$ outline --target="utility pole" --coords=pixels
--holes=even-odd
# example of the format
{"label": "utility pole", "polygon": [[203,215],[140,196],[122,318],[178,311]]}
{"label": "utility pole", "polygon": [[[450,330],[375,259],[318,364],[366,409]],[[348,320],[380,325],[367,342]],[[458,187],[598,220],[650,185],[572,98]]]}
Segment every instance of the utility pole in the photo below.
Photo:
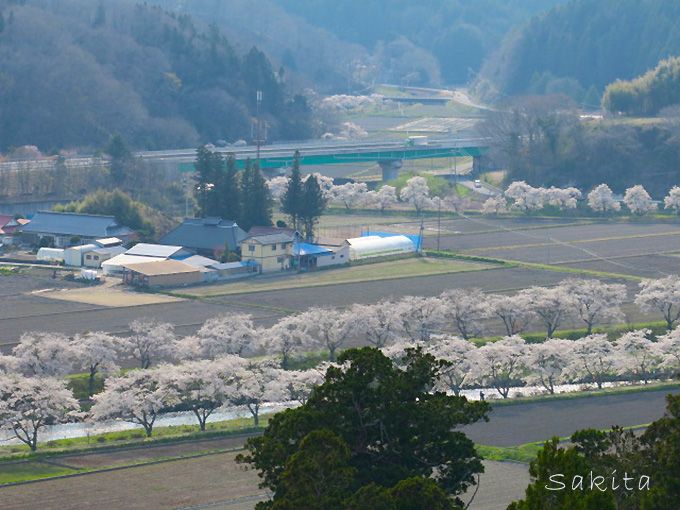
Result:
{"label": "utility pole", "polygon": [[261,146],[264,141],[262,138],[262,132],[261,109],[261,105],[263,98],[263,94],[261,90],[256,90],[256,144],[257,148],[256,155],[256,160],[259,167],[260,160],[260,152]]}
{"label": "utility pole", "polygon": [[441,223],[441,197],[438,201],[438,208],[437,229],[437,251],[440,251],[440,245]]}

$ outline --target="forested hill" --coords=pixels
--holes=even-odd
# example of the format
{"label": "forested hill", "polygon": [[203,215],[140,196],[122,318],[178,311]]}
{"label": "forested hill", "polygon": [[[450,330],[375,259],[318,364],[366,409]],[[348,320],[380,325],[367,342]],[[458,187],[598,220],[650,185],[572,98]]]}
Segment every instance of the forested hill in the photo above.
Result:
{"label": "forested hill", "polygon": [[406,83],[416,85],[460,84],[468,81],[479,69],[486,55],[499,44],[506,33],[532,16],[566,0],[251,0],[148,0],[179,12],[187,12],[213,21],[229,33],[241,34],[244,39],[257,37],[264,49],[291,73],[295,74],[318,90],[325,92],[347,92],[348,88],[357,91],[374,82]]}
{"label": "forested hill", "polygon": [[630,79],[654,67],[661,59],[680,54],[680,2],[664,0],[573,0],[566,4],[555,7],[547,13],[536,17],[521,30],[508,37],[502,47],[484,66],[479,91],[495,90],[507,94],[566,92],[579,100],[594,101],[606,85],[618,79]]}
{"label": "forested hill", "polygon": [[[468,81],[478,70],[487,54],[499,44],[506,33],[519,24],[523,23],[533,15],[548,9],[565,0],[423,0],[415,1],[409,0],[302,0],[272,0],[277,4],[318,26],[330,31],[345,40],[360,44],[373,51],[376,57],[384,56],[383,62],[402,54],[408,58],[423,58],[422,53],[429,53],[440,67],[442,82],[447,83],[463,83]],[[432,75],[420,77],[421,82],[427,79],[431,80],[436,77]],[[391,79],[399,79],[396,74]]]}
{"label": "forested hill", "polygon": [[310,137],[310,112],[303,97],[291,99],[266,55],[254,48],[239,55],[217,27],[198,27],[188,15],[169,15],[160,8],[119,0],[112,2],[85,0],[0,0],[0,150],[27,144],[37,145],[43,150],[102,147],[113,133],[120,133],[132,148],[166,148],[250,137],[256,89],[264,92],[263,110],[268,122],[270,139],[297,139]]}

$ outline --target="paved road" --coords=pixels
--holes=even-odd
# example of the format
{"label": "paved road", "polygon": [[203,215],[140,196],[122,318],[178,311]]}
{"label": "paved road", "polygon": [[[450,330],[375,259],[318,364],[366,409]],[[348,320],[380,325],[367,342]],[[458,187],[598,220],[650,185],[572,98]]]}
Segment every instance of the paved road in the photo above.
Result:
{"label": "paved road", "polygon": [[497,446],[510,446],[546,440],[553,436],[566,437],[578,430],[586,428],[607,429],[615,425],[626,427],[649,423],[661,417],[665,409],[665,398],[668,393],[680,394],[680,389],[632,393],[617,395],[550,401],[517,405],[498,406],[493,409],[489,422],[475,424],[463,429],[476,443]]}

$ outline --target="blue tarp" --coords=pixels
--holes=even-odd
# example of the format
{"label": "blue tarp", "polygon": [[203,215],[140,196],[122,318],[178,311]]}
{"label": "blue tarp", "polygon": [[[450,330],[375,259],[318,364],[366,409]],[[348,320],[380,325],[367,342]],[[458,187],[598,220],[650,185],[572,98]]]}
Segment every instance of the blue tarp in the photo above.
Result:
{"label": "blue tarp", "polygon": [[419,235],[413,235],[394,233],[385,232],[377,231],[368,231],[362,233],[361,237],[373,236],[384,237],[403,236],[409,238],[413,243],[418,251],[421,247],[421,239]]}
{"label": "blue tarp", "polygon": [[307,243],[298,242],[294,244],[292,252],[293,256],[315,255],[319,256],[332,254],[332,250],[318,245]]}

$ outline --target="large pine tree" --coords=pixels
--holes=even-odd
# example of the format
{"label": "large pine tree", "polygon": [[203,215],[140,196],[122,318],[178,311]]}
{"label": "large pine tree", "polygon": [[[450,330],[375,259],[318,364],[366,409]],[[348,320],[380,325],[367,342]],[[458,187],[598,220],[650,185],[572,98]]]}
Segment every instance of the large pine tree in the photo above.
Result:
{"label": "large pine tree", "polygon": [[300,222],[304,225],[305,237],[307,241],[314,241],[314,229],[316,224],[326,207],[326,201],[317,179],[315,175],[310,175],[304,183],[302,205],[300,215]]}
{"label": "large pine tree", "polygon": [[236,165],[236,160],[233,154],[229,154],[226,160],[226,169],[223,165],[218,180],[217,178],[215,187],[217,206],[217,215],[224,219],[229,219],[239,222],[241,218],[241,192]]}
{"label": "large pine tree", "polygon": [[292,171],[288,182],[288,186],[281,200],[282,206],[282,211],[289,216],[292,225],[295,230],[299,230],[301,215],[303,204],[304,189],[301,176],[300,167],[300,156],[299,151],[296,151],[294,157]]}
{"label": "large pine tree", "polygon": [[270,193],[266,182],[257,164],[253,165],[251,161],[247,160],[245,169],[242,175],[241,186],[242,205],[241,209],[240,226],[247,231],[253,226],[258,225],[272,225],[272,206]]}

